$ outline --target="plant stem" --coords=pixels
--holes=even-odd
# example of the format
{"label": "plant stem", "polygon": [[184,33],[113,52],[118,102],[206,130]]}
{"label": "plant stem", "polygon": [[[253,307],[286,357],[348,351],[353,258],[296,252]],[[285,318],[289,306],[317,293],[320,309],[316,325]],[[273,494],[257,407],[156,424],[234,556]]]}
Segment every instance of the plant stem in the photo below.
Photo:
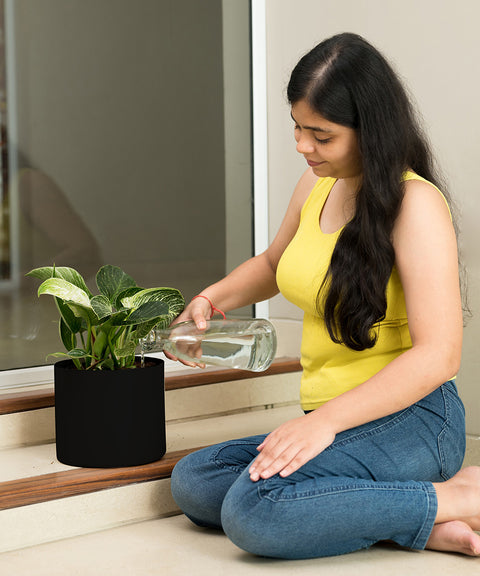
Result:
{"label": "plant stem", "polygon": [[77,369],[82,370],[83,368],[81,361],[77,358],[72,358],[72,360]]}
{"label": "plant stem", "polygon": [[[89,319],[87,318],[86,323],[87,321],[87,344],[85,349],[86,353],[92,355],[93,351],[92,334],[93,328]],[[88,369],[89,368],[91,363],[91,359],[87,357],[85,360],[86,369]]]}
{"label": "plant stem", "polygon": [[[112,358],[114,365],[115,369],[118,369],[119,365],[119,363],[114,351],[114,345],[113,340],[117,340],[118,339],[114,337],[112,340],[110,333],[108,333],[108,343],[107,350],[109,349],[110,350],[110,354]],[[107,354],[105,354],[106,358]]]}

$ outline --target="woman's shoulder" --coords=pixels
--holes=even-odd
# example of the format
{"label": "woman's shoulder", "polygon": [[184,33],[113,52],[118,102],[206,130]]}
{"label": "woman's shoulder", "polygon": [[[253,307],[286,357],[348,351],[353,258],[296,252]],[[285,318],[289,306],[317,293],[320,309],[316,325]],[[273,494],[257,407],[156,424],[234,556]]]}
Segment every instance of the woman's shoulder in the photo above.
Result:
{"label": "woman's shoulder", "polygon": [[442,212],[448,211],[448,214],[451,219],[451,213],[447,198],[441,190],[436,185],[414,172],[410,170],[404,173],[403,178],[405,185],[405,189],[404,198],[402,204],[402,209],[426,210],[430,207],[433,209],[435,207]]}
{"label": "woman's shoulder", "polygon": [[446,199],[442,192],[433,184],[427,180],[411,172],[405,180],[405,190],[399,214],[394,227],[394,240],[403,237],[413,236],[417,234],[429,234],[433,237],[442,231],[446,231],[452,228],[452,219],[451,212]]}

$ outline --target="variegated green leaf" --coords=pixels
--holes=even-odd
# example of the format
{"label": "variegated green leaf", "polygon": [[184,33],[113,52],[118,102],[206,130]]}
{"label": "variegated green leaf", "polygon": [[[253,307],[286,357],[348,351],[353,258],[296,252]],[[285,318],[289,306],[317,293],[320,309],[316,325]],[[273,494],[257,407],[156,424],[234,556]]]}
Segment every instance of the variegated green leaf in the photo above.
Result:
{"label": "variegated green leaf", "polygon": [[62,319],[65,323],[69,330],[74,334],[79,333],[86,328],[82,324],[82,320],[74,314],[70,307],[65,304],[63,300],[59,298],[55,298],[56,305],[60,313]]}
{"label": "variegated green leaf", "polygon": [[83,278],[75,269],[67,267],[43,267],[34,269],[26,274],[26,276],[34,277],[44,281],[50,278],[61,278],[71,283],[86,292],[90,296],[92,296]]}
{"label": "variegated green leaf", "polygon": [[69,356],[73,358],[79,358],[92,357],[91,355],[87,354],[84,350],[76,348],[77,349],[70,350],[68,353]]}
{"label": "variegated green leaf", "polygon": [[98,295],[94,296],[90,299],[90,303],[95,313],[98,317],[101,320],[105,319],[113,313],[113,309],[111,304],[108,298],[102,294],[103,295]]}
{"label": "variegated green leaf", "polygon": [[131,277],[118,267],[110,265],[104,265],[98,272],[96,276],[96,281],[99,291],[108,298],[111,303],[114,304],[116,295],[128,288],[135,287],[136,283]]}
{"label": "variegated green leaf", "polygon": [[135,343],[131,342],[128,345],[121,348],[116,348],[115,350],[115,354],[117,358],[120,358],[129,356],[135,353],[136,346]]}
{"label": "variegated green leaf", "polygon": [[62,317],[60,320],[59,328],[60,334],[61,339],[67,351],[73,350],[76,346],[76,336],[69,328]]}
{"label": "variegated green leaf", "polygon": [[90,306],[87,307],[72,301],[66,301],[65,304],[71,309],[75,316],[79,318],[83,318],[87,322],[94,326],[98,325],[99,321],[98,317]]}
{"label": "variegated green leaf", "polygon": [[122,301],[130,302],[130,300],[126,300],[135,294],[143,290],[141,287],[136,286],[134,287],[128,288],[125,290],[123,290],[116,295],[115,308],[119,309],[123,307],[127,308],[131,308],[133,306],[128,306]]}
{"label": "variegated green leaf", "polygon": [[84,290],[61,278],[51,278],[44,281],[40,286],[38,290],[38,295],[47,294],[57,297],[65,301],[69,301],[74,302],[86,308],[91,308],[90,303],[90,299],[88,295]]}
{"label": "variegated green leaf", "polygon": [[169,306],[169,308],[181,306],[184,307],[184,300],[182,295],[177,289],[165,287],[159,288],[150,288],[141,290],[132,296],[129,300],[134,308],[138,308],[142,303],[153,301],[161,301],[166,302]]}
{"label": "variegated green leaf", "polygon": [[134,337],[139,340],[146,337],[151,330],[156,327],[163,328],[167,328],[171,324],[170,315],[164,315],[166,316],[161,316],[149,322],[146,322],[138,325],[135,331]]}
{"label": "variegated green leaf", "polygon": [[87,354],[84,350],[76,348],[71,350],[66,353],[60,352],[58,352],[50,354],[50,356],[57,357],[65,357],[72,358],[76,359],[90,357],[91,359],[92,355]]}
{"label": "variegated green leaf", "polygon": [[158,321],[162,327],[167,327],[181,312],[184,309],[185,303],[183,296],[178,290],[173,288],[164,287],[162,288],[153,288],[141,290],[132,296],[123,299],[121,304],[131,308],[137,308],[147,302],[153,302],[160,301],[165,303],[168,308]]}
{"label": "variegated green leaf", "polygon": [[168,313],[168,306],[163,302],[158,301],[156,302],[146,302],[132,312],[122,323],[126,325],[133,325],[151,321]]}
{"label": "variegated green leaf", "polygon": [[125,308],[120,310],[119,310],[113,314],[109,320],[109,323],[113,326],[122,326],[124,323],[125,318],[129,315],[130,311],[129,309]]}
{"label": "variegated green leaf", "polygon": [[54,267],[42,267],[34,269],[33,269],[27,273],[26,272],[25,276],[37,278],[43,282],[47,279],[54,277],[53,273],[55,269]]}
{"label": "variegated green leaf", "polygon": [[154,328],[165,329],[169,327],[172,322],[176,317],[179,314],[168,314],[168,315],[158,318],[154,325],[153,324],[152,329]]}

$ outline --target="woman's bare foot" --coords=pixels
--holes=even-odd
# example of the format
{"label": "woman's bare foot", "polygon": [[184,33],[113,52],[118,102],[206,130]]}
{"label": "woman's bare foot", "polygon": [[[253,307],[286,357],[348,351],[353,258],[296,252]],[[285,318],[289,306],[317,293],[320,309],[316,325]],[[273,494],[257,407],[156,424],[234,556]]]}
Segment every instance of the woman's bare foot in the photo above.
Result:
{"label": "woman's bare foot", "polygon": [[480,467],[476,466],[471,466],[461,470],[446,482],[434,484],[437,494],[438,507],[436,520],[435,524],[441,524],[456,520],[462,521],[475,531],[480,530]]}
{"label": "woman's bare foot", "polygon": [[425,548],[436,550],[462,553],[472,556],[480,556],[480,535],[474,532],[480,529],[480,467],[472,466],[463,469],[446,482],[434,484],[437,495],[438,506],[436,520],[429,539]]}
{"label": "woman's bare foot", "polygon": [[456,552],[472,556],[480,556],[480,536],[473,531],[469,525],[461,521],[452,521],[435,525],[432,531],[429,539],[426,545],[427,549],[451,552]]}

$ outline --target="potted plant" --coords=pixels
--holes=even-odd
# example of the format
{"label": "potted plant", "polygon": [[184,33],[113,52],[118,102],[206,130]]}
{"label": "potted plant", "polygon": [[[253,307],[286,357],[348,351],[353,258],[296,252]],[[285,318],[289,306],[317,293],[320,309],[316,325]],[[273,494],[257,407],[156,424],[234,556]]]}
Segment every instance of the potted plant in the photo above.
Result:
{"label": "potted plant", "polygon": [[57,449],[57,459],[69,465],[92,467],[111,467],[140,465],[160,459],[165,453],[164,366],[162,359],[146,358],[144,364],[135,353],[140,341],[156,326],[165,327],[184,309],[184,298],[178,290],[173,288],[140,288],[128,274],[116,266],[107,265],[100,268],[96,276],[99,294],[93,296],[83,278],[76,270],[66,267],[46,267],[33,269],[26,275],[42,280],[37,295],[47,294],[54,297],[60,315],[59,333],[66,350],[52,355],[66,358],[54,365],[55,385],[55,418]]}

